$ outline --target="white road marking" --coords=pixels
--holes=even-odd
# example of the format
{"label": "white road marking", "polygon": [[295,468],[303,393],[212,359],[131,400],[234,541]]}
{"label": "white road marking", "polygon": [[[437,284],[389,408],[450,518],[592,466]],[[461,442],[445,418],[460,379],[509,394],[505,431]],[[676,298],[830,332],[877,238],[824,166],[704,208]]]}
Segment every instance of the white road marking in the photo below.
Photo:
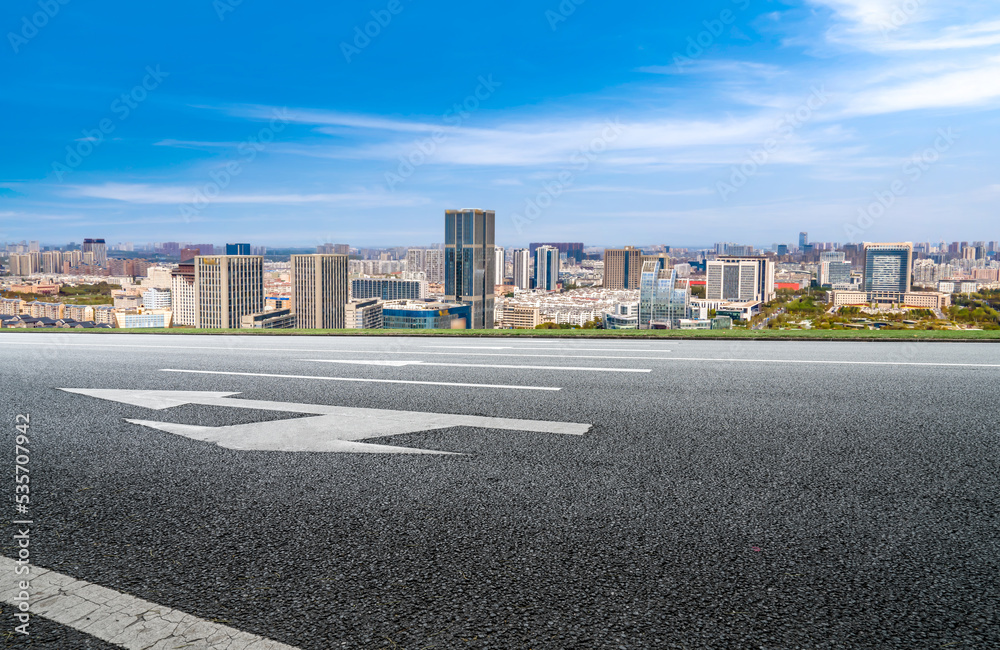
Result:
{"label": "white road marking", "polygon": [[[16,560],[0,556],[0,600],[18,609],[20,592],[27,591],[31,613],[124,648],[158,650],[185,648],[192,650],[208,650],[214,648],[226,648],[230,650],[297,650],[294,647],[196,617],[189,614],[33,565],[28,565],[30,574],[18,576],[14,571],[20,566]],[[22,580],[30,581],[30,590],[21,590],[18,583]]]}
{"label": "white road marking", "polygon": [[794,360],[770,359],[722,358],[693,358],[671,357],[662,360],[677,361],[714,362],[736,362],[769,363],[810,364],[845,365],[909,366],[948,367],[963,367],[1000,368],[1000,364],[951,363],[939,362],[910,362],[876,361],[828,360]]}
{"label": "white road marking", "polygon": [[310,417],[215,427],[132,419],[126,421],[231,449],[262,451],[305,452],[441,454],[450,454],[445,452],[365,443],[360,440],[457,427],[469,427],[573,435],[582,435],[591,429],[589,424],[363,408],[316,404],[280,402],[231,398],[240,393],[201,391],[161,391],[61,388],[66,392],[158,410],[191,404],[283,412],[314,416]]}
{"label": "white road marking", "polygon": [[546,370],[586,371],[595,372],[617,372],[650,373],[651,369],[611,368],[585,367],[553,366],[503,365],[429,362],[414,360],[409,361],[377,360],[340,360],[318,359],[301,359],[301,361],[358,365],[367,365],[401,367],[414,365],[427,366],[474,368]]}
{"label": "white road marking", "polygon": [[559,387],[552,387],[513,385],[500,385],[467,383],[382,379],[358,378],[280,374],[239,372],[229,371],[215,371],[180,369],[160,369],[161,372],[256,377],[299,379],[352,382],[421,385],[430,385],[455,387],[491,388],[521,390],[556,391],[563,390]]}
{"label": "white road marking", "polygon": [[[449,345],[425,345],[419,347],[428,348],[459,349],[468,350],[555,350],[578,351],[633,352],[661,352],[669,350],[657,349],[644,349],[646,348],[632,349],[619,347],[611,348],[574,347],[564,346],[555,347],[537,346],[471,346]],[[676,344],[672,340],[670,344]]]}
{"label": "white road marking", "polygon": [[[569,358],[601,359],[658,360],[658,357],[597,356],[593,355],[558,355],[506,354],[463,352],[432,352],[369,349],[343,349],[329,348],[317,349],[307,348],[239,347],[231,346],[215,347],[200,345],[192,346],[172,345],[90,343],[64,343],[60,341],[17,341],[3,340],[8,337],[0,336],[0,344],[7,343],[15,345],[47,345],[60,348],[65,347],[159,349],[196,350],[210,352],[278,352],[311,353],[411,354],[430,355],[522,357]],[[658,352],[669,353],[669,349],[658,350]],[[618,352],[630,352],[630,350],[623,348]],[[564,348],[569,352],[574,348]],[[23,336],[41,336],[36,334]],[[70,334],[62,336],[74,336]]]}

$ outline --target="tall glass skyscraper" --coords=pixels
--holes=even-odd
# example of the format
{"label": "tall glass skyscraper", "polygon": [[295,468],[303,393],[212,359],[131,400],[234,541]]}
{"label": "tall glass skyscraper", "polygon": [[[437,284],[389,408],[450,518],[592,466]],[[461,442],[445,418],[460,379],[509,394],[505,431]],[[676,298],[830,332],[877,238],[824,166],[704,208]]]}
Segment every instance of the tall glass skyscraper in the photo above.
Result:
{"label": "tall glass skyscraper", "polygon": [[640,294],[638,324],[638,329],[651,329],[655,323],[663,328],[675,329],[680,327],[679,320],[690,318],[690,288],[687,280],[678,280],[675,269],[666,269],[661,260],[643,262],[640,280]]}
{"label": "tall glass skyscraper", "polygon": [[465,303],[471,305],[471,329],[494,329],[495,277],[495,212],[475,209],[445,211],[445,297],[447,301]]}
{"label": "tall glass skyscraper", "polygon": [[558,283],[560,268],[560,253],[558,249],[552,246],[544,245],[535,250],[535,288],[539,290],[548,291],[556,291]]}

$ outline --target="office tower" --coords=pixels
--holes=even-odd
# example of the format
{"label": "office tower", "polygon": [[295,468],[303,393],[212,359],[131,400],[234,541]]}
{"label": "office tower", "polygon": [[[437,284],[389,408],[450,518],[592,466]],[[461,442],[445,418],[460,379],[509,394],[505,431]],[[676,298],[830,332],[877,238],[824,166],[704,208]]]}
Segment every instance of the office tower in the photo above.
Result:
{"label": "office tower", "polygon": [[513,254],[513,270],[514,274],[513,281],[514,285],[518,288],[524,290],[530,289],[531,283],[531,255],[529,249],[514,249]]}
{"label": "office tower", "polygon": [[807,247],[809,243],[808,236],[808,232],[799,232],[799,250],[803,250]]}
{"label": "office tower", "polygon": [[93,260],[92,264],[102,267],[107,267],[107,249],[105,239],[85,239],[81,247],[81,251],[85,254],[89,252],[93,254]]}
{"label": "office tower", "polygon": [[494,258],[495,211],[467,209],[445,211],[445,258],[444,262],[445,282],[444,292],[446,301],[470,304],[471,321],[469,329],[493,329],[494,324],[495,280],[494,273],[495,269]]}
{"label": "office tower", "polygon": [[171,309],[174,315],[173,321],[176,326],[194,326],[196,322],[197,305],[195,287],[195,281],[194,258],[181,263],[178,267],[171,272]]}
{"label": "office tower", "polygon": [[784,244],[778,244],[776,253],[780,256],[784,256],[788,254],[788,245]]}
{"label": "office tower", "polygon": [[530,253],[533,257],[536,250],[542,246],[548,246],[555,247],[561,254],[565,254],[568,262],[571,261],[578,265],[582,262],[584,255],[584,244],[580,242],[556,242],[552,243],[531,243],[529,246]]}
{"label": "office tower", "polygon": [[503,284],[506,275],[505,260],[505,248],[496,246],[494,249],[495,253],[495,269],[494,276],[496,284]]}
{"label": "office tower", "polygon": [[226,256],[247,255],[251,255],[251,245],[247,243],[236,243],[232,244],[226,243]]}
{"label": "office tower", "polygon": [[555,291],[558,287],[560,264],[560,255],[557,248],[550,246],[541,246],[535,250],[535,288],[539,290],[550,291]]}
{"label": "office tower", "polygon": [[[201,248],[183,248],[180,252],[180,262],[182,263],[193,260],[196,257],[202,254]],[[207,252],[204,254],[212,254],[211,252]]]}
{"label": "office tower", "polygon": [[627,246],[623,249],[605,249],[603,286],[608,289],[638,289],[640,284],[640,278],[642,270],[642,251],[631,246]]}
{"label": "office tower", "polygon": [[641,258],[641,263],[644,264],[651,261],[656,263],[663,269],[668,269],[671,267],[669,254],[664,253],[661,253],[653,255],[643,255]]}
{"label": "office tower", "polygon": [[912,276],[912,243],[871,243],[865,242],[864,247],[865,256],[864,291],[881,291],[910,292]]}
{"label": "office tower", "polygon": [[677,279],[676,270],[670,269],[657,259],[643,262],[641,272],[638,329],[651,329],[653,323],[668,329],[680,328],[679,320],[690,318],[690,290],[689,281]]}
{"label": "office tower", "polygon": [[396,300],[422,300],[427,298],[427,281],[377,278],[361,278],[351,280],[351,299],[356,300],[364,300],[372,298],[379,298],[385,301]]}
{"label": "office tower", "polygon": [[348,257],[343,255],[321,254],[313,255],[291,255],[293,286],[293,307],[297,320],[297,327],[305,329],[343,329],[345,325],[345,306],[348,301]]}
{"label": "office tower", "polygon": [[846,261],[846,253],[841,251],[825,251],[820,253],[820,263],[817,281],[820,286],[827,286],[849,284],[850,280],[851,264]]}
{"label": "office tower", "polygon": [[222,256],[197,256],[194,261],[195,277],[195,290],[197,306],[195,324],[199,328],[239,328],[242,316],[263,312],[264,306],[263,257],[246,255]]}
{"label": "office tower", "polygon": [[756,301],[769,302],[775,298],[774,281],[774,262],[762,257],[733,257],[726,256],[707,262],[706,299],[742,302]]}

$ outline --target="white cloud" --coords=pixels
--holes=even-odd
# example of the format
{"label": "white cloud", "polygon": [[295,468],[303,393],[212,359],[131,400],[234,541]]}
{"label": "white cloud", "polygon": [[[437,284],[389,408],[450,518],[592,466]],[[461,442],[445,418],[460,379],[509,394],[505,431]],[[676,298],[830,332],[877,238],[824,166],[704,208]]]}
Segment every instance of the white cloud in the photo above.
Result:
{"label": "white cloud", "polygon": [[[266,204],[281,205],[326,204],[348,205],[356,207],[411,206],[427,204],[424,198],[381,192],[360,191],[351,193],[327,193],[305,194],[293,193],[271,194],[258,194],[222,193],[210,201],[219,204]],[[100,185],[83,185],[73,186],[66,192],[67,196],[111,200],[137,204],[183,204],[195,201],[197,188],[181,186],[160,186],[148,184],[105,183]]]}

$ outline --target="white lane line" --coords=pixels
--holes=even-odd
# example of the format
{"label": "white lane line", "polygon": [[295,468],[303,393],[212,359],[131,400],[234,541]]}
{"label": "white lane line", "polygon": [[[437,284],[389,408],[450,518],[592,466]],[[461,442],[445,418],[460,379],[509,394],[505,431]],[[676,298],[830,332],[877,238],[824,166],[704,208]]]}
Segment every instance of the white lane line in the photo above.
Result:
{"label": "white lane line", "polygon": [[426,348],[451,349],[474,350],[535,350],[550,351],[554,350],[571,351],[594,351],[617,352],[660,352],[667,351],[660,348],[654,349],[649,349],[641,348],[633,349],[621,347],[611,348],[574,347],[564,346],[551,347],[543,346],[469,346],[447,345],[425,345],[419,347]]}
{"label": "white lane line", "polygon": [[235,376],[300,379],[351,382],[426,385],[457,387],[490,388],[521,390],[556,391],[563,390],[558,387],[526,386],[522,385],[501,385],[407,380],[356,378],[278,374],[220,371],[213,371],[182,369],[159,369],[163,372]]}
{"label": "white lane line", "polygon": [[[223,346],[215,347],[200,345],[187,346],[183,345],[121,344],[101,343],[65,343],[61,341],[14,341],[4,340],[5,336],[0,336],[0,344],[48,346],[61,348],[66,347],[158,349],[196,350],[211,352],[285,352],[308,353],[347,353],[444,355],[463,356],[469,355],[482,356],[508,356],[512,357],[527,356],[564,358],[625,359],[633,359],[637,357],[623,357],[580,355],[539,355],[476,353],[472,352],[450,353],[433,351],[422,352],[414,350],[408,351],[369,349],[304,348],[248,347]],[[670,349],[660,349],[655,352],[670,353]],[[626,349],[615,350],[621,352],[632,352]],[[482,348],[486,349],[507,349],[505,348]],[[575,348],[565,348],[567,352]]]}
{"label": "white lane line", "polygon": [[[18,575],[14,571],[20,566],[17,561],[0,555],[0,600],[12,606],[16,612],[22,595],[30,596],[30,613],[80,631],[102,640],[125,648],[159,650],[181,647],[196,650],[225,647],[230,650],[297,650],[294,647],[193,616],[189,614],[33,565],[28,565],[30,573]],[[30,582],[30,589],[22,590],[18,583],[23,580]]]}
{"label": "white lane line", "polygon": [[1000,364],[953,363],[933,362],[909,362],[875,361],[827,360],[793,360],[771,359],[723,358],[693,358],[671,357],[661,360],[676,361],[715,362],[736,362],[769,363],[810,364],[841,365],[866,365],[889,366],[916,366],[939,367],[959,367],[1000,368]]}
{"label": "white lane line", "polygon": [[416,360],[409,361],[375,360],[340,360],[318,359],[301,359],[301,361],[358,365],[366,365],[400,367],[415,365],[426,366],[476,368],[505,369],[550,370],[555,370],[601,372],[617,372],[650,373],[651,369],[611,368],[585,367],[551,366],[505,365],[428,362]]}
{"label": "white lane line", "polygon": [[[515,354],[462,352],[415,351],[364,349],[341,349],[331,348],[319,349],[297,348],[230,347],[186,346],[173,346],[136,344],[64,343],[53,342],[48,344],[57,347],[93,347],[194,350],[209,352],[278,352],[311,353],[396,354],[448,356],[466,356],[521,357],[600,359],[635,360],[670,360],[663,357],[599,356],[599,355]],[[31,345],[42,345],[41,342],[11,342],[11,344]],[[659,350],[659,352],[668,353],[672,350]],[[3,336],[0,336],[0,343],[4,343]]]}

